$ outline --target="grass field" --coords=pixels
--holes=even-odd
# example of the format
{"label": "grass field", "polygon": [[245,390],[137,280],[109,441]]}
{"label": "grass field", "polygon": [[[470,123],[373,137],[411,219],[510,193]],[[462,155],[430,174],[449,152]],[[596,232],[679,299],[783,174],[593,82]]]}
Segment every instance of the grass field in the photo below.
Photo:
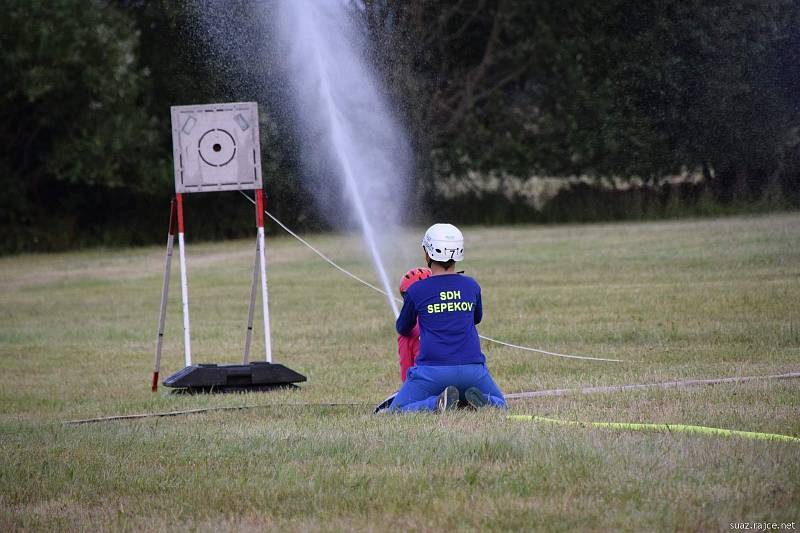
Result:
{"label": "grass field", "polygon": [[[148,391],[163,263],[163,247],[0,258],[0,530],[56,529],[199,530],[534,530],[578,528],[592,530],[727,530],[732,521],[800,522],[800,444],[712,436],[594,429],[507,420],[501,411],[430,415],[374,416],[370,408],[399,385],[393,320],[383,298],[340,275],[292,239],[280,237],[267,242],[275,358],[309,377],[299,392],[189,397]],[[775,374],[800,369],[800,213],[729,219],[544,227],[466,228],[467,259],[462,266],[482,284],[485,316],[479,332],[505,340],[562,352],[626,359],[625,364],[564,360],[484,344],[494,378],[505,392],[697,378]],[[567,420],[682,423],[800,436],[800,379],[681,389],[569,396],[510,402],[510,413],[544,415]],[[242,348],[252,254],[251,241],[189,245],[188,254],[194,352],[196,362],[237,362]],[[63,420],[107,415],[263,403],[255,409],[73,426]],[[354,237],[320,235],[309,238],[348,269],[374,280]],[[163,376],[182,368],[182,332],[176,267],[169,307]],[[314,406],[323,402],[353,402],[352,406]],[[415,248],[419,236],[409,234],[408,247]]]}

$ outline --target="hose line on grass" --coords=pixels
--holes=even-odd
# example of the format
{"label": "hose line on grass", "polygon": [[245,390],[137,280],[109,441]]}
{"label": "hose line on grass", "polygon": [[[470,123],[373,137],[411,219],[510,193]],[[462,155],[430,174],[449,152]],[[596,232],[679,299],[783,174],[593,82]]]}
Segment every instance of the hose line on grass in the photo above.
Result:
{"label": "hose line on grass", "polygon": [[[562,425],[584,427],[593,427],[637,431],[696,433],[729,437],[741,437],[759,440],[769,440],[791,442],[800,442],[800,438],[787,435],[724,429],[702,426],[679,424],[629,423],[605,422],[586,422],[556,419],[534,415],[508,415],[506,419],[516,421],[523,421],[542,422]],[[64,425],[79,425],[104,422],[130,420],[159,417],[171,417],[185,415],[206,413],[216,411],[245,410],[268,407],[350,407],[354,406],[359,407],[367,404],[359,402],[334,402],[330,403],[306,403],[250,404],[235,406],[224,406],[164,412],[143,413],[128,415],[120,415],[64,421]]]}
{"label": "hose line on grass", "polygon": [[321,408],[358,407],[372,405],[364,402],[332,402],[312,403],[290,402],[288,403],[260,404],[248,404],[232,406],[220,406],[173,411],[140,413],[125,415],[116,415],[63,421],[63,425],[79,425],[103,422],[144,419],[151,418],[172,417],[195,414],[200,414],[218,411],[237,411],[273,407],[277,408],[298,407],[306,408],[310,407]]}
{"label": "hose line on grass", "polygon": [[630,423],[608,422],[586,422],[556,419],[533,415],[509,415],[506,419],[518,421],[544,422],[553,424],[586,427],[593,427],[637,431],[697,433],[730,437],[741,437],[759,440],[771,440],[791,442],[800,442],[800,438],[787,435],[768,433],[734,430],[702,426],[680,424]]}
{"label": "hose line on grass", "polygon": [[[268,211],[265,208],[264,213],[290,235],[304,245],[329,264],[347,276],[381,294],[387,297],[392,297],[397,301],[402,303],[402,299],[393,296],[388,294],[383,290],[352,273],[340,266],[293,231]],[[617,359],[593,357],[558,353],[531,347],[523,346],[510,343],[482,335],[478,335],[481,339],[507,347],[556,357],[583,360],[610,362],[624,362],[623,360]],[[255,200],[249,197],[247,194],[240,190],[239,192],[252,203],[255,205]]]}
{"label": "hose line on grass", "polygon": [[[669,388],[680,386],[688,386],[708,385],[724,383],[740,383],[755,380],[767,380],[800,378],[800,372],[791,372],[786,374],[742,377],[736,378],[720,378],[708,380],[688,380],[646,384],[605,387],[590,387],[576,390],[558,389],[508,394],[504,397],[508,400],[518,400],[532,397],[545,396],[560,396],[568,392],[596,393],[601,392],[618,392],[658,387]],[[233,406],[222,406],[190,409],[186,410],[161,412],[153,412],[125,415],[116,415],[84,419],[62,421],[66,425],[76,425],[92,423],[160,417],[170,417],[183,415],[198,414],[217,411],[244,410],[258,408],[276,407],[280,408],[291,407],[358,407],[372,405],[366,402],[348,401],[350,402],[323,402],[317,403],[293,402],[248,404]],[[542,421],[572,425],[580,425],[585,424],[580,422],[563,421],[530,415],[512,415],[507,418],[514,420],[521,420]],[[682,426],[694,428],[698,426],[688,426],[649,424],[663,430],[672,431],[681,431]],[[608,423],[591,423],[599,424],[603,427],[613,427]],[[631,424],[624,424],[624,429],[634,429]],[[726,433],[734,430],[719,430],[729,436],[735,433]]]}

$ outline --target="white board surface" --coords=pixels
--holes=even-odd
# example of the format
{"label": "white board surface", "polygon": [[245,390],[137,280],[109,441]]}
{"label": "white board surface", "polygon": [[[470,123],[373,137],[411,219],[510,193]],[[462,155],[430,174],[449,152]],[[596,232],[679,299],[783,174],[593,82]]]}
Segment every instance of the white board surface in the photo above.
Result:
{"label": "white board surface", "polygon": [[259,128],[257,102],[238,102],[231,103],[178,106],[171,106],[173,150],[176,193],[186,193],[256,189],[262,188]]}

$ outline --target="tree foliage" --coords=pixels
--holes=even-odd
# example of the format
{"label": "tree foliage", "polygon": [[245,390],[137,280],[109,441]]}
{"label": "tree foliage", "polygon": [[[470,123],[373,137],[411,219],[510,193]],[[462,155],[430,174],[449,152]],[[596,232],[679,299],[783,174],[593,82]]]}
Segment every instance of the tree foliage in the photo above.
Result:
{"label": "tree foliage", "polygon": [[33,239],[32,244],[48,237],[42,229],[50,208],[57,204],[81,204],[78,196],[91,195],[92,191],[126,188],[137,191],[153,191],[163,177],[166,154],[157,146],[161,126],[150,112],[148,71],[137,60],[139,33],[131,20],[111,6],[98,0],[77,3],[66,0],[54,0],[46,2],[9,2],[0,21],[0,112],[4,116],[0,128],[0,142],[4,147],[0,161],[0,178],[4,190],[3,223],[8,232],[5,247],[25,247],[25,241]]}
{"label": "tree foliage", "polygon": [[[443,178],[461,180],[473,173],[491,174],[639,178],[649,182],[680,171],[703,172],[705,183],[687,192],[689,196],[705,191],[721,204],[764,201],[772,205],[800,204],[800,3],[793,0],[666,0],[659,2],[569,0],[565,1],[491,0],[416,1],[359,0],[352,14],[362,17],[375,45],[371,57],[409,134],[417,160],[415,178],[421,201],[438,205],[433,183]],[[162,229],[163,216],[137,216],[157,199],[166,200],[172,187],[168,106],[222,100],[260,101],[263,159],[273,209],[294,224],[315,225],[315,215],[296,176],[301,170],[291,119],[281,104],[286,89],[273,76],[280,58],[269,52],[269,27],[254,13],[268,14],[272,0],[232,0],[224,2],[117,0],[6,0],[0,26],[0,144],[0,179],[5,193],[0,201],[0,227],[5,233],[4,250],[68,246],[98,237],[101,241],[150,242]],[[217,216],[191,222],[205,227],[206,236],[242,234],[252,213],[194,197],[191,205]],[[569,218],[570,203],[562,197],[550,212]],[[518,206],[497,205],[492,220],[520,211]],[[211,25],[199,13],[216,9]],[[580,190],[580,203],[590,202],[591,191]]]}
{"label": "tree foliage", "polygon": [[754,199],[784,183],[784,189],[797,189],[798,113],[798,81],[800,74],[798,23],[800,5],[790,0],[735,0],[719,2],[668,0],[661,2],[610,1],[528,2],[521,0],[461,0],[451,3],[423,1],[395,5],[374,1],[369,18],[395,97],[403,102],[421,152],[431,154],[425,175],[433,178],[470,169],[518,174],[617,176],[651,179],[684,170],[704,169],[718,199]]}

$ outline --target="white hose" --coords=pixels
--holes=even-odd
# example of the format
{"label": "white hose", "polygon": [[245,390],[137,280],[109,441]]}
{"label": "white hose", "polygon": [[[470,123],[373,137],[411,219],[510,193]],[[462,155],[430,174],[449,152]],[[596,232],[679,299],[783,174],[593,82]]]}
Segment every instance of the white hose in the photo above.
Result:
{"label": "white hose", "polygon": [[[379,293],[387,297],[393,297],[378,287],[366,281],[338,265],[331,259],[294,232],[269,212],[265,209],[264,213],[284,230],[336,269],[353,279]],[[557,357],[584,360],[611,362],[624,362],[624,360],[583,356],[557,353],[535,348],[518,345],[491,338],[483,335],[479,335],[481,339],[507,347]],[[255,201],[242,191],[238,191],[254,205]],[[395,300],[402,302],[400,298],[394,297]]]}

